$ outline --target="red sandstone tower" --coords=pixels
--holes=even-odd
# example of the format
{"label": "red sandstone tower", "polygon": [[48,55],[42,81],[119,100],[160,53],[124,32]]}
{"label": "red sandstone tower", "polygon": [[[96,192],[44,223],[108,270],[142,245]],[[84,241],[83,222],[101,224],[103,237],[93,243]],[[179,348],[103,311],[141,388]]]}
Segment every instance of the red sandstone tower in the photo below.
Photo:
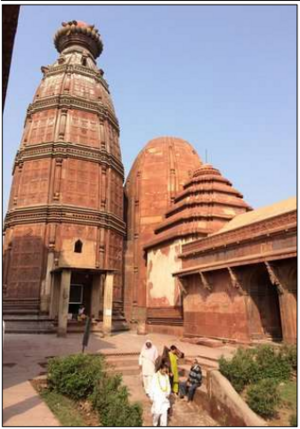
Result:
{"label": "red sandstone tower", "polygon": [[[103,45],[97,29],[82,22],[73,21],[63,24],[54,37],[55,46],[60,55],[53,65],[42,68],[43,78],[27,111],[22,141],[14,163],[13,178],[8,211],[5,221],[4,266],[4,310],[5,314],[28,313],[58,318],[59,332],[65,334],[68,319],[77,313],[79,304],[84,305],[88,314],[98,317],[103,308],[103,291],[106,283],[112,287],[112,275],[114,284],[113,295],[115,308],[122,308],[122,278],[123,240],[125,229],[123,218],[123,187],[124,173],[119,144],[119,127],[112,102],[108,85],[103,77],[103,71],[97,67],[96,59],[102,53]],[[104,294],[109,303],[111,291],[107,289]],[[111,316],[111,310],[108,304],[104,316]]]}
{"label": "red sandstone tower", "polygon": [[173,206],[176,194],[183,189],[183,184],[192,177],[193,171],[201,165],[201,160],[192,146],[185,140],[174,137],[160,137],[150,141],[138,155],[131,169],[126,181],[125,190],[127,201],[127,235],[125,255],[125,291],[124,295],[125,307],[125,314],[128,321],[139,322],[139,332],[143,332],[147,315],[147,293],[146,289],[147,281],[147,265],[146,256],[143,248],[149,240],[154,239],[154,230],[164,218],[165,212]]}

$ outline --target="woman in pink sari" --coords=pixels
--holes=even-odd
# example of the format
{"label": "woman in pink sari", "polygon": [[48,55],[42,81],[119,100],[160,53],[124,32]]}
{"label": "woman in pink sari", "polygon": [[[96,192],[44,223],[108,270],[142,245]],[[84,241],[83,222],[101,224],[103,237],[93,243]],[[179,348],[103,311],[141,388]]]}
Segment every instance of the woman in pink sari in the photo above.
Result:
{"label": "woman in pink sari", "polygon": [[153,345],[151,340],[147,339],[141,351],[139,358],[139,365],[141,366],[143,379],[143,384],[146,394],[149,395],[149,389],[151,384],[152,378],[155,372],[155,362],[158,356],[157,348]]}

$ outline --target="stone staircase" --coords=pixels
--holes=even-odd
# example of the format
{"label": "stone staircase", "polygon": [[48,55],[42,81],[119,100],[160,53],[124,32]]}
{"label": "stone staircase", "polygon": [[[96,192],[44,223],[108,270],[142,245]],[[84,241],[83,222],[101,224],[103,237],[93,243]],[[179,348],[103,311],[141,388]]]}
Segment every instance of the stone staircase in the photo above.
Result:
{"label": "stone staircase", "polygon": [[54,324],[54,320],[45,315],[42,315],[38,313],[30,313],[27,311],[23,313],[14,314],[13,312],[9,313],[3,313],[3,319],[5,322],[5,333],[31,334],[48,334],[55,333],[56,329]]}
{"label": "stone staircase", "polygon": [[[209,416],[205,410],[205,401],[208,401],[206,385],[206,376],[208,369],[218,368],[217,360],[203,356],[196,356],[195,357],[188,357],[179,360],[178,364],[180,377],[181,380],[185,380],[194,358],[197,357],[202,369],[203,377],[203,382],[201,387],[197,389],[193,403],[187,403],[185,399],[172,398],[173,405],[169,421],[169,426],[218,426],[218,424]],[[138,365],[138,353],[104,353],[108,367],[108,371],[112,373],[118,373],[122,374],[124,383],[129,389],[131,401],[134,402],[136,401],[141,403],[143,408],[143,426],[152,426],[151,406],[151,402],[144,392],[142,384],[142,378],[140,374],[140,369]]]}

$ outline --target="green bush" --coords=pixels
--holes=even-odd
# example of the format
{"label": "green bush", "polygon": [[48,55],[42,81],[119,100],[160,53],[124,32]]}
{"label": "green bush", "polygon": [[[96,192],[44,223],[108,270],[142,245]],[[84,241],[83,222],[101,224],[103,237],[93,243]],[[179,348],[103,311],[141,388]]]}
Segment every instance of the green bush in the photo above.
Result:
{"label": "green bush", "polygon": [[219,359],[219,368],[221,373],[230,381],[237,392],[241,392],[247,384],[251,384],[264,379],[273,379],[278,382],[290,379],[293,361],[295,355],[294,351],[289,349],[285,352],[277,350],[273,347],[266,345],[251,349],[238,349],[236,353],[231,360],[227,360],[223,357]]}
{"label": "green bush", "polygon": [[99,418],[103,426],[122,427],[137,427],[142,426],[142,408],[139,403],[130,404],[128,398],[128,391],[126,387],[122,385],[122,380],[121,376],[117,375],[112,376],[104,375],[99,382],[92,395],[91,399],[94,409],[96,409],[99,415]]}
{"label": "green bush", "polygon": [[48,386],[50,390],[54,390],[75,400],[86,398],[92,393],[103,373],[103,367],[104,363],[101,356],[95,356],[80,354],[64,357],[51,359],[48,364]]}
{"label": "green bush", "polygon": [[259,371],[257,363],[255,359],[255,350],[251,349],[246,349],[246,350],[239,348],[236,353],[230,361],[226,360],[223,356],[219,360],[219,368],[221,373],[230,381],[237,392],[241,392],[246,385],[257,380],[257,375]]}
{"label": "green bush", "polygon": [[261,380],[267,378],[273,379],[279,381],[287,380],[290,378],[291,374],[292,367],[288,360],[284,357],[282,353],[271,346],[265,345],[266,346],[261,346],[256,349],[255,357],[258,367],[258,371],[257,378]]}
{"label": "green bush", "polygon": [[287,361],[295,371],[297,368],[297,346],[295,345],[284,345],[281,349],[280,353],[281,353],[283,359],[287,360]]}
{"label": "green bush", "polygon": [[258,414],[263,417],[273,417],[276,412],[276,409],[280,403],[280,398],[276,381],[271,379],[264,379],[251,386],[247,389],[246,401],[251,409]]}
{"label": "green bush", "polygon": [[290,418],[290,421],[289,419],[290,426],[296,427],[298,426],[297,423],[297,417],[294,413]]}

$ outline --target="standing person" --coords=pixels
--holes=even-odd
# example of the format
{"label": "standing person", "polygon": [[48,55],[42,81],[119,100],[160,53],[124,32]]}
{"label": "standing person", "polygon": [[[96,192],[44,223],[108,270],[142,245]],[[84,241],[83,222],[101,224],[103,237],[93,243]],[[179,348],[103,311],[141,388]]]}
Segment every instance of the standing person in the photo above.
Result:
{"label": "standing person", "polygon": [[156,347],[152,343],[152,341],[148,339],[142,348],[139,358],[139,364],[142,369],[143,383],[144,389],[146,394],[149,395],[149,389],[151,382],[153,376],[155,372],[155,362],[158,356],[158,352]]}
{"label": "standing person", "polygon": [[169,376],[168,372],[169,372],[167,365],[163,363],[158,371],[154,375],[152,378],[149,394],[150,398],[153,403],[152,405],[151,412],[153,416],[153,426],[167,426],[168,415],[168,411],[170,407],[170,403],[169,398],[171,391]]}
{"label": "standing person", "polygon": [[177,347],[173,344],[170,348],[169,354],[170,366],[171,373],[170,374],[170,379],[172,392],[178,395],[179,387],[179,382],[178,365],[177,361],[178,361]]}
{"label": "standing person", "polygon": [[182,399],[186,394],[188,398],[188,402],[193,401],[194,395],[197,388],[201,386],[202,380],[202,372],[201,368],[197,359],[195,359],[189,373],[187,381],[179,383],[179,395]]}

